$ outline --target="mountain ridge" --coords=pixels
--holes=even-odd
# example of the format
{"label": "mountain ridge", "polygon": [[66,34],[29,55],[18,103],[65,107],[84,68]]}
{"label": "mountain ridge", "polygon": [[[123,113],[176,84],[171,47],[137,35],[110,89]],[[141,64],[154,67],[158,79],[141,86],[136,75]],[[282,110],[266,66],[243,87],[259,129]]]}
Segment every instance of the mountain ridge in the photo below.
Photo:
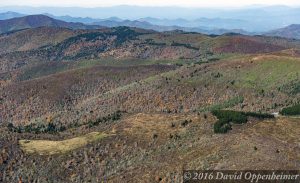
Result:
{"label": "mountain ridge", "polygon": [[[271,6],[248,7],[244,7],[232,9],[204,8],[199,8],[195,7],[191,8],[175,7],[150,7],[128,6],[122,6],[87,8],[53,7],[41,7],[37,8],[33,7],[0,7],[0,11],[15,11],[24,14],[39,14],[48,13],[60,16],[68,15],[78,17],[109,18],[107,17],[116,16],[122,19],[136,20],[142,18],[152,16],[153,18],[168,19],[174,19],[183,18],[189,20],[197,19],[203,17],[211,19],[221,17],[225,19],[240,19],[249,22],[243,27],[234,27],[232,23],[230,28],[242,28],[250,32],[264,32],[283,27],[290,24],[300,23],[299,18],[300,14],[299,7]],[[222,28],[229,28],[227,27],[219,27]],[[278,16],[279,13],[282,16]]]}
{"label": "mountain ridge", "polygon": [[34,28],[47,26],[50,27],[58,27],[76,29],[91,29],[104,28],[99,26],[93,25],[86,25],[82,23],[65,22],[63,21],[54,19],[44,15],[40,14],[41,15],[31,15],[4,20],[0,20],[0,33],[3,33],[11,31],[24,29],[29,28]]}
{"label": "mountain ridge", "polygon": [[[221,28],[210,29],[206,27],[183,27],[175,25],[171,26],[155,25],[145,21],[135,20],[123,20],[113,17],[95,22],[89,24],[85,24],[80,22],[66,22],[55,18],[62,18],[51,15],[47,15],[41,14],[43,15],[28,15],[23,17],[19,17],[5,20],[0,20],[0,33],[2,33],[24,29],[29,28],[34,28],[44,26],[61,27],[65,28],[78,29],[96,29],[106,27],[115,27],[124,26],[140,28],[153,30],[161,32],[167,31],[180,30],[188,32],[195,32],[209,34],[218,34],[218,35],[226,33],[240,33],[250,35],[256,34],[245,31],[241,29],[219,29]],[[74,20],[80,20],[85,18],[74,18]],[[86,18],[90,21],[97,21],[94,19]],[[67,19],[72,20],[69,16]]]}
{"label": "mountain ridge", "polygon": [[271,31],[266,33],[265,35],[274,36],[276,36],[288,38],[300,39],[300,24],[292,24],[286,27],[274,30]]}

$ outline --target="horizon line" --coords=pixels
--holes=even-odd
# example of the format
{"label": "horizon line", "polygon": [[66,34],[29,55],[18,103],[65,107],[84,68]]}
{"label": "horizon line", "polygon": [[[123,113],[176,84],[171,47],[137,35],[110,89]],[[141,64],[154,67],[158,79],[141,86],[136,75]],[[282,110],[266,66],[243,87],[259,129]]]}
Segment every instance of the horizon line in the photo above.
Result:
{"label": "horizon line", "polygon": [[102,6],[98,5],[92,6],[94,5],[88,6],[67,6],[61,5],[63,6],[57,5],[10,5],[0,6],[0,8],[20,7],[35,8],[84,8],[88,9],[105,8],[124,7],[131,7],[150,8],[177,8],[194,9],[201,8],[220,9],[234,9],[253,8],[263,8],[274,7],[278,6],[279,7],[298,8],[300,7],[300,2],[299,5],[298,5],[291,6],[293,5],[278,4],[271,5],[265,4],[255,4],[236,6],[189,6],[169,5],[171,6],[163,5],[150,5],[152,6],[146,5],[132,5],[128,4],[112,5]]}

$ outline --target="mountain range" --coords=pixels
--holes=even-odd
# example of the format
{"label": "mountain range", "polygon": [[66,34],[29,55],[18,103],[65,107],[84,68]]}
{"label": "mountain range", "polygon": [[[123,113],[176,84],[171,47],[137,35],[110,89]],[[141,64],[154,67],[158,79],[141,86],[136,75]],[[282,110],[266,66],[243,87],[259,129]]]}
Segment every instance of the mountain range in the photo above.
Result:
{"label": "mountain range", "polygon": [[[216,35],[232,32],[237,33],[252,34],[240,29],[218,29],[220,28],[213,29],[192,27],[170,26],[158,25],[152,24],[144,20],[123,20],[113,17],[107,19],[103,19],[79,18],[74,18],[69,16],[61,17],[57,17],[49,14],[47,15],[31,15],[20,17],[4,20],[0,20],[1,29],[0,27],[0,33],[16,30],[45,26],[57,27],[61,27],[75,29],[95,29],[105,27],[115,27],[124,26],[141,28],[145,29],[149,29],[162,32],[167,31],[180,30],[188,32],[196,32],[208,34],[218,34]],[[7,14],[13,14],[10,12],[1,14],[0,13],[0,17],[7,17]],[[86,24],[80,22],[86,22],[86,21],[93,23]],[[16,16],[20,14],[15,13]]]}
{"label": "mountain range", "polygon": [[[187,32],[196,32],[206,34],[216,35],[220,35],[228,33],[235,33],[247,35],[255,35],[262,34],[270,36],[276,36],[288,38],[292,38],[299,39],[299,25],[295,24],[282,28],[262,33],[258,33],[248,32],[242,29],[233,29],[213,28],[209,29],[208,27],[189,27],[192,26],[191,22],[184,19],[171,20],[150,18],[150,17],[137,20],[123,20],[119,18],[115,17],[111,17],[106,19],[99,19],[85,18],[66,16],[61,17],[48,14],[46,15],[23,15],[18,13],[12,12],[0,13],[0,32],[2,33],[24,29],[31,28],[46,26],[51,27],[58,27],[74,29],[97,29],[105,27],[117,27],[121,26],[134,27],[145,29],[153,30],[161,32],[168,31],[179,30]],[[174,21],[179,22],[183,25],[186,25],[186,27],[174,25]],[[210,19],[203,19],[196,20],[199,21],[203,21],[210,22]],[[221,19],[215,19],[215,22],[224,23]],[[235,22],[239,20],[227,20]],[[88,23],[81,23],[83,22],[90,22]],[[10,17],[14,17],[10,19]]]}
{"label": "mountain range", "polygon": [[[0,7],[0,12],[12,11],[24,14],[42,14],[46,13],[62,17],[66,20],[69,18],[67,15],[74,17],[92,17],[92,19],[106,19],[113,16],[125,20],[138,20],[146,17],[150,17],[154,19],[169,20],[172,21],[163,21],[164,25],[174,25],[183,27],[190,26],[214,28],[231,29],[243,29],[248,32],[264,32],[284,27],[293,24],[300,24],[300,10],[298,7],[278,6],[252,6],[237,8],[220,9],[216,8],[204,8],[164,7],[151,7],[129,6],[100,7],[94,8],[66,7],[37,7],[11,6],[9,7]],[[90,19],[83,18],[81,21],[87,21],[81,23],[91,23]],[[156,22],[149,21],[149,23],[155,24],[160,22]],[[187,22],[182,20],[182,19],[187,20]]]}

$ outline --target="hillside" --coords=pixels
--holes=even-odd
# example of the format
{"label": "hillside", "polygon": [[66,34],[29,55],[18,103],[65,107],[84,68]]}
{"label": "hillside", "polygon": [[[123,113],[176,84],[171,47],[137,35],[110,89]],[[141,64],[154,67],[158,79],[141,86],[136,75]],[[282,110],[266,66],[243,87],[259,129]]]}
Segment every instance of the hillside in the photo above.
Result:
{"label": "hillside", "polygon": [[[135,28],[123,27],[117,27],[98,30],[88,31],[65,30],[75,36],[64,36],[64,40],[60,37],[64,31],[58,31],[51,42],[42,40],[46,38],[33,33],[34,37],[30,37],[30,30],[7,34],[1,37],[0,43],[7,48],[16,49],[15,52],[3,51],[6,54],[0,54],[0,72],[4,72],[14,70],[25,66],[31,64],[48,61],[59,61],[82,60],[105,58],[132,59],[174,60],[179,59],[194,60],[211,59],[211,60],[231,54],[250,54],[275,52],[293,48],[300,48],[300,41],[261,36],[246,36],[238,34],[226,34],[219,36],[211,36],[195,33],[187,33],[180,31],[173,31],[160,33],[154,31]],[[12,41],[19,35],[27,34],[16,44]],[[47,34],[53,32],[49,29],[43,28]],[[26,49],[26,45],[35,49],[30,50]]]}
{"label": "hillside", "polygon": [[[45,139],[45,135],[35,135],[14,133],[15,138],[10,140],[12,133],[1,131],[4,140],[9,140],[9,144],[5,143],[1,156],[6,165],[4,182],[23,180],[36,181],[38,176],[40,181],[65,182],[78,182],[82,180],[94,182],[100,182],[104,180],[110,182],[118,182],[122,181],[133,182],[158,182],[167,181],[182,182],[182,169],[213,169],[224,170],[229,169],[238,170],[255,169],[293,169],[299,167],[299,160],[297,144],[299,137],[299,128],[298,121],[294,119],[281,119],[261,121],[254,121],[244,126],[237,126],[232,133],[224,135],[214,134],[210,128],[215,120],[213,116],[208,115],[206,119],[202,115],[162,114],[140,114],[122,116],[121,120],[97,127],[72,130],[79,136],[75,136],[69,132],[61,133],[59,137],[49,134],[46,139],[52,140],[55,144],[59,144],[58,140],[72,141],[76,137],[79,144],[69,144],[71,149],[85,142],[84,137],[90,135],[92,131],[101,131],[103,135],[99,138],[89,137],[89,143],[83,147],[64,153],[49,155],[51,146],[43,146],[49,148],[44,150],[34,147],[35,139],[41,138]],[[18,142],[17,138],[24,139],[26,147],[22,149],[18,147]],[[18,172],[19,178],[7,176],[9,172],[13,173]],[[187,126],[180,125],[186,120],[192,120]],[[44,143],[51,143],[44,140]],[[88,135],[78,135],[82,133]],[[288,135],[285,130],[289,131]]]}
{"label": "hillside", "polygon": [[[7,173],[20,171],[20,178],[32,181],[47,172],[47,180],[58,182],[77,182],[81,180],[101,181],[103,176],[111,182],[118,182],[122,179],[132,182],[140,180],[159,183],[159,179],[180,181],[182,168],[236,169],[250,169],[254,168],[269,169],[293,169],[299,167],[298,149],[296,147],[299,131],[297,119],[281,118],[269,120],[259,120],[253,119],[247,124],[234,126],[232,131],[224,135],[214,134],[212,128],[215,118],[208,112],[215,108],[228,108],[236,110],[273,112],[300,99],[298,87],[299,58],[289,56],[263,55],[241,56],[212,63],[177,66],[150,65],[144,60],[144,66],[120,66],[117,61],[82,61],[77,63],[63,62],[55,62],[27,69],[12,77],[18,79],[1,88],[2,106],[1,114],[3,121],[9,121],[18,126],[49,123],[66,130],[54,134],[43,132],[36,134],[32,132],[20,133],[7,131],[6,124],[2,129],[4,151],[0,154],[5,163],[0,166]],[[36,139],[44,139],[46,143],[54,143],[59,146],[35,149]],[[117,110],[127,111],[121,115],[121,119],[104,121]],[[89,137],[91,132],[103,134],[99,138],[90,136],[89,141],[85,141],[86,133]],[[51,73],[45,74],[42,70],[39,76],[35,73],[43,68],[47,71],[53,69]],[[4,176],[7,182],[18,180],[11,176]],[[68,148],[59,142],[63,140],[70,142]],[[93,125],[99,118],[103,123]],[[74,138],[79,139],[78,143],[73,144]],[[59,147],[64,153],[55,150]],[[128,60],[127,64],[136,64]],[[103,64],[112,64],[104,67]],[[38,162],[32,165],[31,161]]]}
{"label": "hillside", "polygon": [[[3,119],[11,119],[10,114],[19,113],[20,117],[14,116],[14,121],[27,123],[36,118],[41,117],[42,113],[53,111],[57,122],[62,121],[66,123],[86,117],[85,112],[91,111],[98,111],[102,114],[119,109],[134,113],[139,111],[150,112],[162,112],[166,111],[177,112],[183,112],[202,111],[214,106],[232,102],[235,109],[250,111],[264,111],[273,112],[282,106],[289,105],[299,98],[298,91],[298,71],[300,67],[299,58],[270,55],[258,55],[254,56],[244,56],[209,64],[197,65],[176,68],[171,66],[148,66],[140,67],[127,66],[123,69],[117,67],[101,66],[102,60],[92,62],[91,69],[87,62],[88,69],[65,63],[60,64],[52,63],[46,63],[36,67],[28,68],[13,77],[17,81],[3,88],[3,108],[2,112]],[[142,73],[130,79],[136,68]],[[33,104],[37,107],[33,112],[27,109]],[[114,72],[114,79],[105,79]],[[14,103],[19,107],[13,109],[9,107]],[[117,77],[118,69],[122,70],[121,75]],[[65,107],[69,108],[64,113],[60,114]],[[31,96],[31,101],[23,99]],[[160,76],[160,70],[166,72]],[[97,115],[97,112],[93,112],[92,116]],[[49,73],[49,67],[54,69]],[[155,74],[149,76],[152,70]],[[121,79],[123,75],[127,79]],[[63,82],[57,82],[63,78]],[[82,112],[74,114],[78,110]],[[72,69],[67,72],[61,71]],[[143,63],[143,59],[138,62]],[[30,80],[38,77],[42,78]]]}
{"label": "hillside", "polygon": [[14,18],[6,20],[0,20],[0,33],[3,33],[12,31],[25,29],[30,28],[45,27],[43,26],[50,27],[57,27],[75,29],[91,29],[102,28],[98,26],[87,25],[80,23],[65,22],[63,21],[54,19],[44,15],[30,15],[28,16]]}
{"label": "hillside", "polygon": [[296,39],[300,39],[300,25],[298,24],[294,24],[283,28],[274,30],[267,33],[265,34],[271,36],[275,36],[289,38]]}
{"label": "hillside", "polygon": [[87,31],[82,30],[74,31],[70,29],[66,28],[54,27],[37,27],[39,28],[28,29],[17,31],[14,33],[9,33],[0,35],[0,54],[18,51],[26,51],[34,49],[37,49],[41,47],[55,45],[58,43],[62,42],[64,40],[77,35],[80,34],[87,32]]}

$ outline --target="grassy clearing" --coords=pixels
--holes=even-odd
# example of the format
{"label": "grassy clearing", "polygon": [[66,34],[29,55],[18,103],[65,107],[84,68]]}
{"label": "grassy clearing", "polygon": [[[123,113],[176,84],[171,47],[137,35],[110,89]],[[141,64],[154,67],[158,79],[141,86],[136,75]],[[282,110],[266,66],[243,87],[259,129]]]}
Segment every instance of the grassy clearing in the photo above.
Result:
{"label": "grassy clearing", "polygon": [[276,57],[274,58],[261,58],[262,61],[257,63],[254,67],[242,71],[237,78],[239,78],[241,87],[253,87],[268,88],[272,88],[283,85],[289,81],[295,80],[299,79],[300,60],[298,59],[286,57]]}
{"label": "grassy clearing", "polygon": [[66,153],[68,152],[84,146],[88,144],[104,138],[108,136],[108,134],[97,132],[93,132],[88,134],[70,139],[60,141],[40,140],[20,140],[19,143],[22,149],[26,152],[32,154],[32,153],[36,153],[40,155],[50,155]]}
{"label": "grassy clearing", "polygon": [[199,109],[200,112],[204,112],[209,111],[219,110],[228,108],[233,107],[241,103],[243,103],[244,99],[245,98],[241,96],[237,96],[237,97],[230,98],[229,100],[223,102],[223,103],[211,105],[211,106],[204,107]]}

